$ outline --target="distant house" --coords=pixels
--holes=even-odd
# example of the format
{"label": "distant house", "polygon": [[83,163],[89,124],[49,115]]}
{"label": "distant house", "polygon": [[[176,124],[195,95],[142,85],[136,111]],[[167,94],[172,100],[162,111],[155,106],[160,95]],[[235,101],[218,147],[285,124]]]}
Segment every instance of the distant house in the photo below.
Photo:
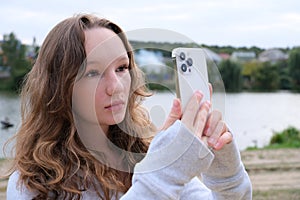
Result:
{"label": "distant house", "polygon": [[242,62],[246,62],[251,61],[256,59],[256,55],[255,52],[251,51],[236,51],[232,53],[231,58],[232,60]]}
{"label": "distant house", "polygon": [[210,60],[211,61],[213,61],[218,64],[219,63],[222,61],[222,57],[216,53],[211,50],[207,48],[203,48],[203,50],[204,50],[206,54],[206,58]]}
{"label": "distant house", "polygon": [[220,53],[219,56],[224,60],[230,59],[230,54],[226,53]]}
{"label": "distant house", "polygon": [[11,67],[7,66],[0,66],[0,79],[2,79],[9,78],[11,75]]}
{"label": "distant house", "polygon": [[25,57],[29,59],[33,59],[37,56],[36,55],[35,49],[36,47],[32,45],[27,45],[26,48]]}
{"label": "distant house", "polygon": [[139,66],[140,67],[147,73],[154,72],[152,73],[160,74],[161,72],[165,67],[164,58],[161,52],[157,51],[151,51],[143,49],[142,49],[135,53],[135,55],[136,61]]}
{"label": "distant house", "polygon": [[270,49],[266,50],[259,54],[258,59],[261,62],[268,62],[275,63],[279,61],[288,59],[288,55],[282,51],[278,49]]}

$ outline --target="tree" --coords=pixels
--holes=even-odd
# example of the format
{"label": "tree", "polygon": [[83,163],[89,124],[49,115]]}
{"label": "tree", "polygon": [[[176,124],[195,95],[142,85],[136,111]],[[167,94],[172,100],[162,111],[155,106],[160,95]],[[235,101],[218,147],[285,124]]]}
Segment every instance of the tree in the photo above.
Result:
{"label": "tree", "polygon": [[21,43],[16,37],[13,32],[8,35],[4,35],[3,37],[3,41],[2,46],[3,54],[4,60],[3,58],[2,64],[11,68],[11,76],[7,83],[9,89],[18,89],[20,83],[23,79],[24,75],[30,70],[30,62],[27,60],[25,55],[26,51],[26,46]]}
{"label": "tree", "polygon": [[242,77],[242,73],[241,66],[237,63],[230,60],[223,60],[219,65],[220,74],[221,74],[225,87],[226,91],[231,92],[240,92],[242,89],[243,82]]}
{"label": "tree", "polygon": [[279,60],[281,61],[277,61],[274,65],[277,67],[280,79],[280,89],[285,90],[290,90],[291,88],[291,78],[289,72],[288,63],[287,65],[287,60]]}
{"label": "tree", "polygon": [[252,61],[251,61],[243,63],[242,69],[243,83],[243,88],[249,90],[251,90],[253,87],[254,77],[253,75],[255,71],[256,71],[260,64],[260,63],[254,60]]}
{"label": "tree", "polygon": [[292,90],[299,92],[300,92],[300,48],[296,48],[292,50],[291,51],[289,55],[288,63],[289,73],[291,77],[291,84]]}
{"label": "tree", "polygon": [[257,70],[253,73],[254,83],[254,88],[255,90],[264,91],[274,91],[279,89],[280,78],[279,75],[278,69],[276,65],[272,65],[271,63],[267,62],[265,62],[258,66]]}

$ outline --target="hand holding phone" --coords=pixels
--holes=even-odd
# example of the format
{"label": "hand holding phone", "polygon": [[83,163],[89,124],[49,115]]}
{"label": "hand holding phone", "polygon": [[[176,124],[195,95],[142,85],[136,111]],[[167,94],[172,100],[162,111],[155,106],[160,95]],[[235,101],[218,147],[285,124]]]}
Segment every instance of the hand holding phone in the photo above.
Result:
{"label": "hand holding phone", "polygon": [[177,48],[172,50],[172,57],[175,64],[176,74],[176,92],[177,96],[181,101],[183,110],[184,110],[188,102],[192,96],[195,91],[198,90],[202,92],[204,96],[201,102],[202,103],[205,101],[210,100],[210,92],[208,82],[208,76],[206,60],[205,53],[203,49],[199,48]]}

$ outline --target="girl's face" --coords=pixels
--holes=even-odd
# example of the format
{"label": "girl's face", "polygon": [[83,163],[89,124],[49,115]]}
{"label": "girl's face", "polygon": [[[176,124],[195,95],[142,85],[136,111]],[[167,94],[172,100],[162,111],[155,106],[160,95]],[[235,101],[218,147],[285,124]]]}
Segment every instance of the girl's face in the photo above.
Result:
{"label": "girl's face", "polygon": [[129,71],[129,59],[125,48],[121,39],[111,30],[104,28],[95,28],[85,31],[85,48],[87,56],[86,63],[86,67],[82,77],[79,78],[75,83],[73,91],[73,111],[75,118],[80,124],[91,125],[100,125],[103,131],[106,133],[109,125],[120,123],[124,118],[127,106],[131,82],[131,77]]}

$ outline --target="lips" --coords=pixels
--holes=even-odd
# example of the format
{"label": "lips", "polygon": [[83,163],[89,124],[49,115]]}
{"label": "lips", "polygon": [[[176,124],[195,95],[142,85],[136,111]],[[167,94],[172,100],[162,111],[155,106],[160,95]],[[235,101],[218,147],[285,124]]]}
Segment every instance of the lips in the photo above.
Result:
{"label": "lips", "polygon": [[108,105],[104,107],[106,110],[111,111],[117,111],[123,109],[123,108],[125,104],[125,102],[121,100],[117,100],[119,101],[115,101]]}

